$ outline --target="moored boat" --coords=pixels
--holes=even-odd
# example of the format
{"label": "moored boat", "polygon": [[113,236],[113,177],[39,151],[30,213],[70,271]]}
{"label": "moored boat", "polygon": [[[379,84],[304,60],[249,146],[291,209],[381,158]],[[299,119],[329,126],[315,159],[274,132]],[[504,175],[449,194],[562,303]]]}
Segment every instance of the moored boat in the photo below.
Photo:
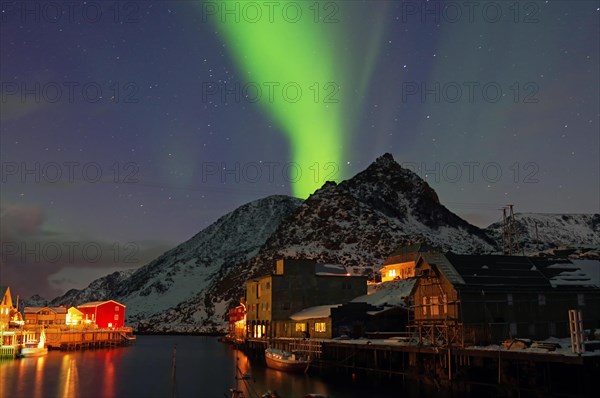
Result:
{"label": "moored boat", "polygon": [[267,348],[265,351],[265,356],[266,364],[268,367],[273,369],[291,372],[299,372],[308,370],[310,359],[307,357],[303,357],[296,354],[286,351],[273,348]]}
{"label": "moored boat", "polygon": [[44,329],[41,330],[39,341],[37,342],[27,342],[21,349],[19,355],[22,357],[37,357],[47,355],[48,351],[47,347],[45,347],[45,341],[46,339]]}

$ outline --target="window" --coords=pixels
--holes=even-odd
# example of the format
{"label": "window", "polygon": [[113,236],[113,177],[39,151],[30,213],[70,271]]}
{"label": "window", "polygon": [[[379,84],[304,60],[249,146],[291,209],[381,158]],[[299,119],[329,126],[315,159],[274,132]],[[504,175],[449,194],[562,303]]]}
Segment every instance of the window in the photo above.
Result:
{"label": "window", "polygon": [[422,297],[422,301],[423,315],[425,316],[427,315],[428,299],[429,298],[424,296]]}
{"label": "window", "polygon": [[324,322],[316,322],[314,328],[315,328],[315,332],[326,332],[326,323]]}
{"label": "window", "polygon": [[120,311],[120,308],[117,304],[115,307],[115,311],[117,312]]}
{"label": "window", "polygon": [[119,320],[119,315],[117,314],[114,315],[114,320],[117,321]]}
{"label": "window", "polygon": [[517,335],[517,324],[515,323],[510,323],[510,336],[512,337],[516,337]]}
{"label": "window", "polygon": [[507,304],[510,306],[514,305],[513,304],[513,295],[511,294],[507,294]]}
{"label": "window", "polygon": [[439,300],[438,296],[432,296],[430,297],[431,309],[431,315],[434,316],[438,316],[439,314]]}
{"label": "window", "polygon": [[270,289],[270,282],[266,282],[266,288],[267,290]]}
{"label": "window", "polygon": [[295,326],[295,331],[298,332],[305,332],[306,330],[306,324],[304,323],[296,323]]}
{"label": "window", "polygon": [[585,298],[583,293],[579,293],[578,295],[577,293],[577,297],[578,305],[580,306],[584,306],[585,304]]}
{"label": "window", "polygon": [[545,295],[540,293],[539,295],[538,293],[538,303],[541,307],[542,306],[546,305],[546,300]]}
{"label": "window", "polygon": [[397,276],[396,270],[395,269],[391,269],[390,271],[389,269],[388,276],[389,277],[393,277]]}
{"label": "window", "polygon": [[443,294],[442,298],[443,306],[443,313],[446,314],[448,313],[447,297],[446,294]]}
{"label": "window", "polygon": [[535,336],[535,324],[531,323],[530,325],[529,323],[528,331],[530,336],[533,337]]}

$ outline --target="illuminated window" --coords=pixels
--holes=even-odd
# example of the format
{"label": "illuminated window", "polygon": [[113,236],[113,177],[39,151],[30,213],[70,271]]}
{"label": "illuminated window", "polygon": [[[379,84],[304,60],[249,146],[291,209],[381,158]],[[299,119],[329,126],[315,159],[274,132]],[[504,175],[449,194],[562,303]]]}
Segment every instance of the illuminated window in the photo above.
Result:
{"label": "illuminated window", "polygon": [[324,322],[316,322],[315,325],[315,332],[326,332],[326,323]]}
{"label": "illuminated window", "polygon": [[388,276],[389,277],[395,277],[397,274],[395,269],[391,269],[390,271],[389,269]]}
{"label": "illuminated window", "polygon": [[296,323],[295,327],[295,331],[298,332],[305,332],[306,330],[306,324],[302,323]]}
{"label": "illuminated window", "polygon": [[438,296],[431,296],[430,298],[431,302],[430,300],[431,307],[430,305],[431,310],[431,314],[432,316],[436,316],[439,315],[439,300]]}
{"label": "illuminated window", "polygon": [[422,301],[423,315],[425,316],[427,315],[428,299],[429,298],[424,296],[422,297]]}

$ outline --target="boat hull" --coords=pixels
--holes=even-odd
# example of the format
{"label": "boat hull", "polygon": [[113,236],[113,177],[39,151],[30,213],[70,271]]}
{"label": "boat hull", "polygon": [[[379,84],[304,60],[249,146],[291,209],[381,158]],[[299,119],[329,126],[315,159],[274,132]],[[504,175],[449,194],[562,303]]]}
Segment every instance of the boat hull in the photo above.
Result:
{"label": "boat hull", "polygon": [[23,347],[19,355],[22,357],[38,357],[43,356],[48,354],[48,349],[44,347],[45,348],[31,347]]}
{"label": "boat hull", "polygon": [[285,355],[290,355],[290,353],[280,351],[275,354],[266,349],[265,355],[265,359],[267,367],[277,370],[289,372],[302,372],[307,370],[309,365],[309,360],[305,359],[296,358],[292,359],[288,356],[287,358]]}

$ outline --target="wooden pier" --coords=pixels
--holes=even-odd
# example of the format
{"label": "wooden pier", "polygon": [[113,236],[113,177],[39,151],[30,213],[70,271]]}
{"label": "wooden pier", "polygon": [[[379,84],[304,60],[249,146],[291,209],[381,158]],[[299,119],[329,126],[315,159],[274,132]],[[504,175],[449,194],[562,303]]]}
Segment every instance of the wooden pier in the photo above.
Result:
{"label": "wooden pier", "polygon": [[[89,349],[120,346],[130,343],[136,339],[131,328],[126,327],[122,328],[109,328],[105,329],[89,328],[48,327],[44,329],[46,340],[45,344],[48,349],[61,350],[72,350]],[[0,356],[14,358],[17,352],[19,347],[27,342],[38,341],[40,336],[41,328],[31,328],[29,329],[16,329],[9,332],[4,332],[4,343],[0,348]]]}
{"label": "wooden pier", "polygon": [[109,347],[114,347],[126,344],[135,339],[131,328],[105,329],[85,329],[67,328],[63,329],[59,328],[48,328],[45,330],[46,338],[46,346],[50,349],[73,350]]}
{"label": "wooden pier", "polygon": [[386,343],[382,340],[374,341],[352,341],[285,339],[247,339],[240,347],[252,358],[264,358],[264,350],[268,345],[285,350],[310,352],[313,359],[310,372],[347,381],[404,386],[410,383],[423,383],[436,389],[457,392],[464,395],[487,393],[497,396],[511,395],[580,397],[593,395],[593,382],[600,379],[600,356],[581,356],[552,353],[498,350],[482,348],[451,348],[429,347],[412,344]]}

